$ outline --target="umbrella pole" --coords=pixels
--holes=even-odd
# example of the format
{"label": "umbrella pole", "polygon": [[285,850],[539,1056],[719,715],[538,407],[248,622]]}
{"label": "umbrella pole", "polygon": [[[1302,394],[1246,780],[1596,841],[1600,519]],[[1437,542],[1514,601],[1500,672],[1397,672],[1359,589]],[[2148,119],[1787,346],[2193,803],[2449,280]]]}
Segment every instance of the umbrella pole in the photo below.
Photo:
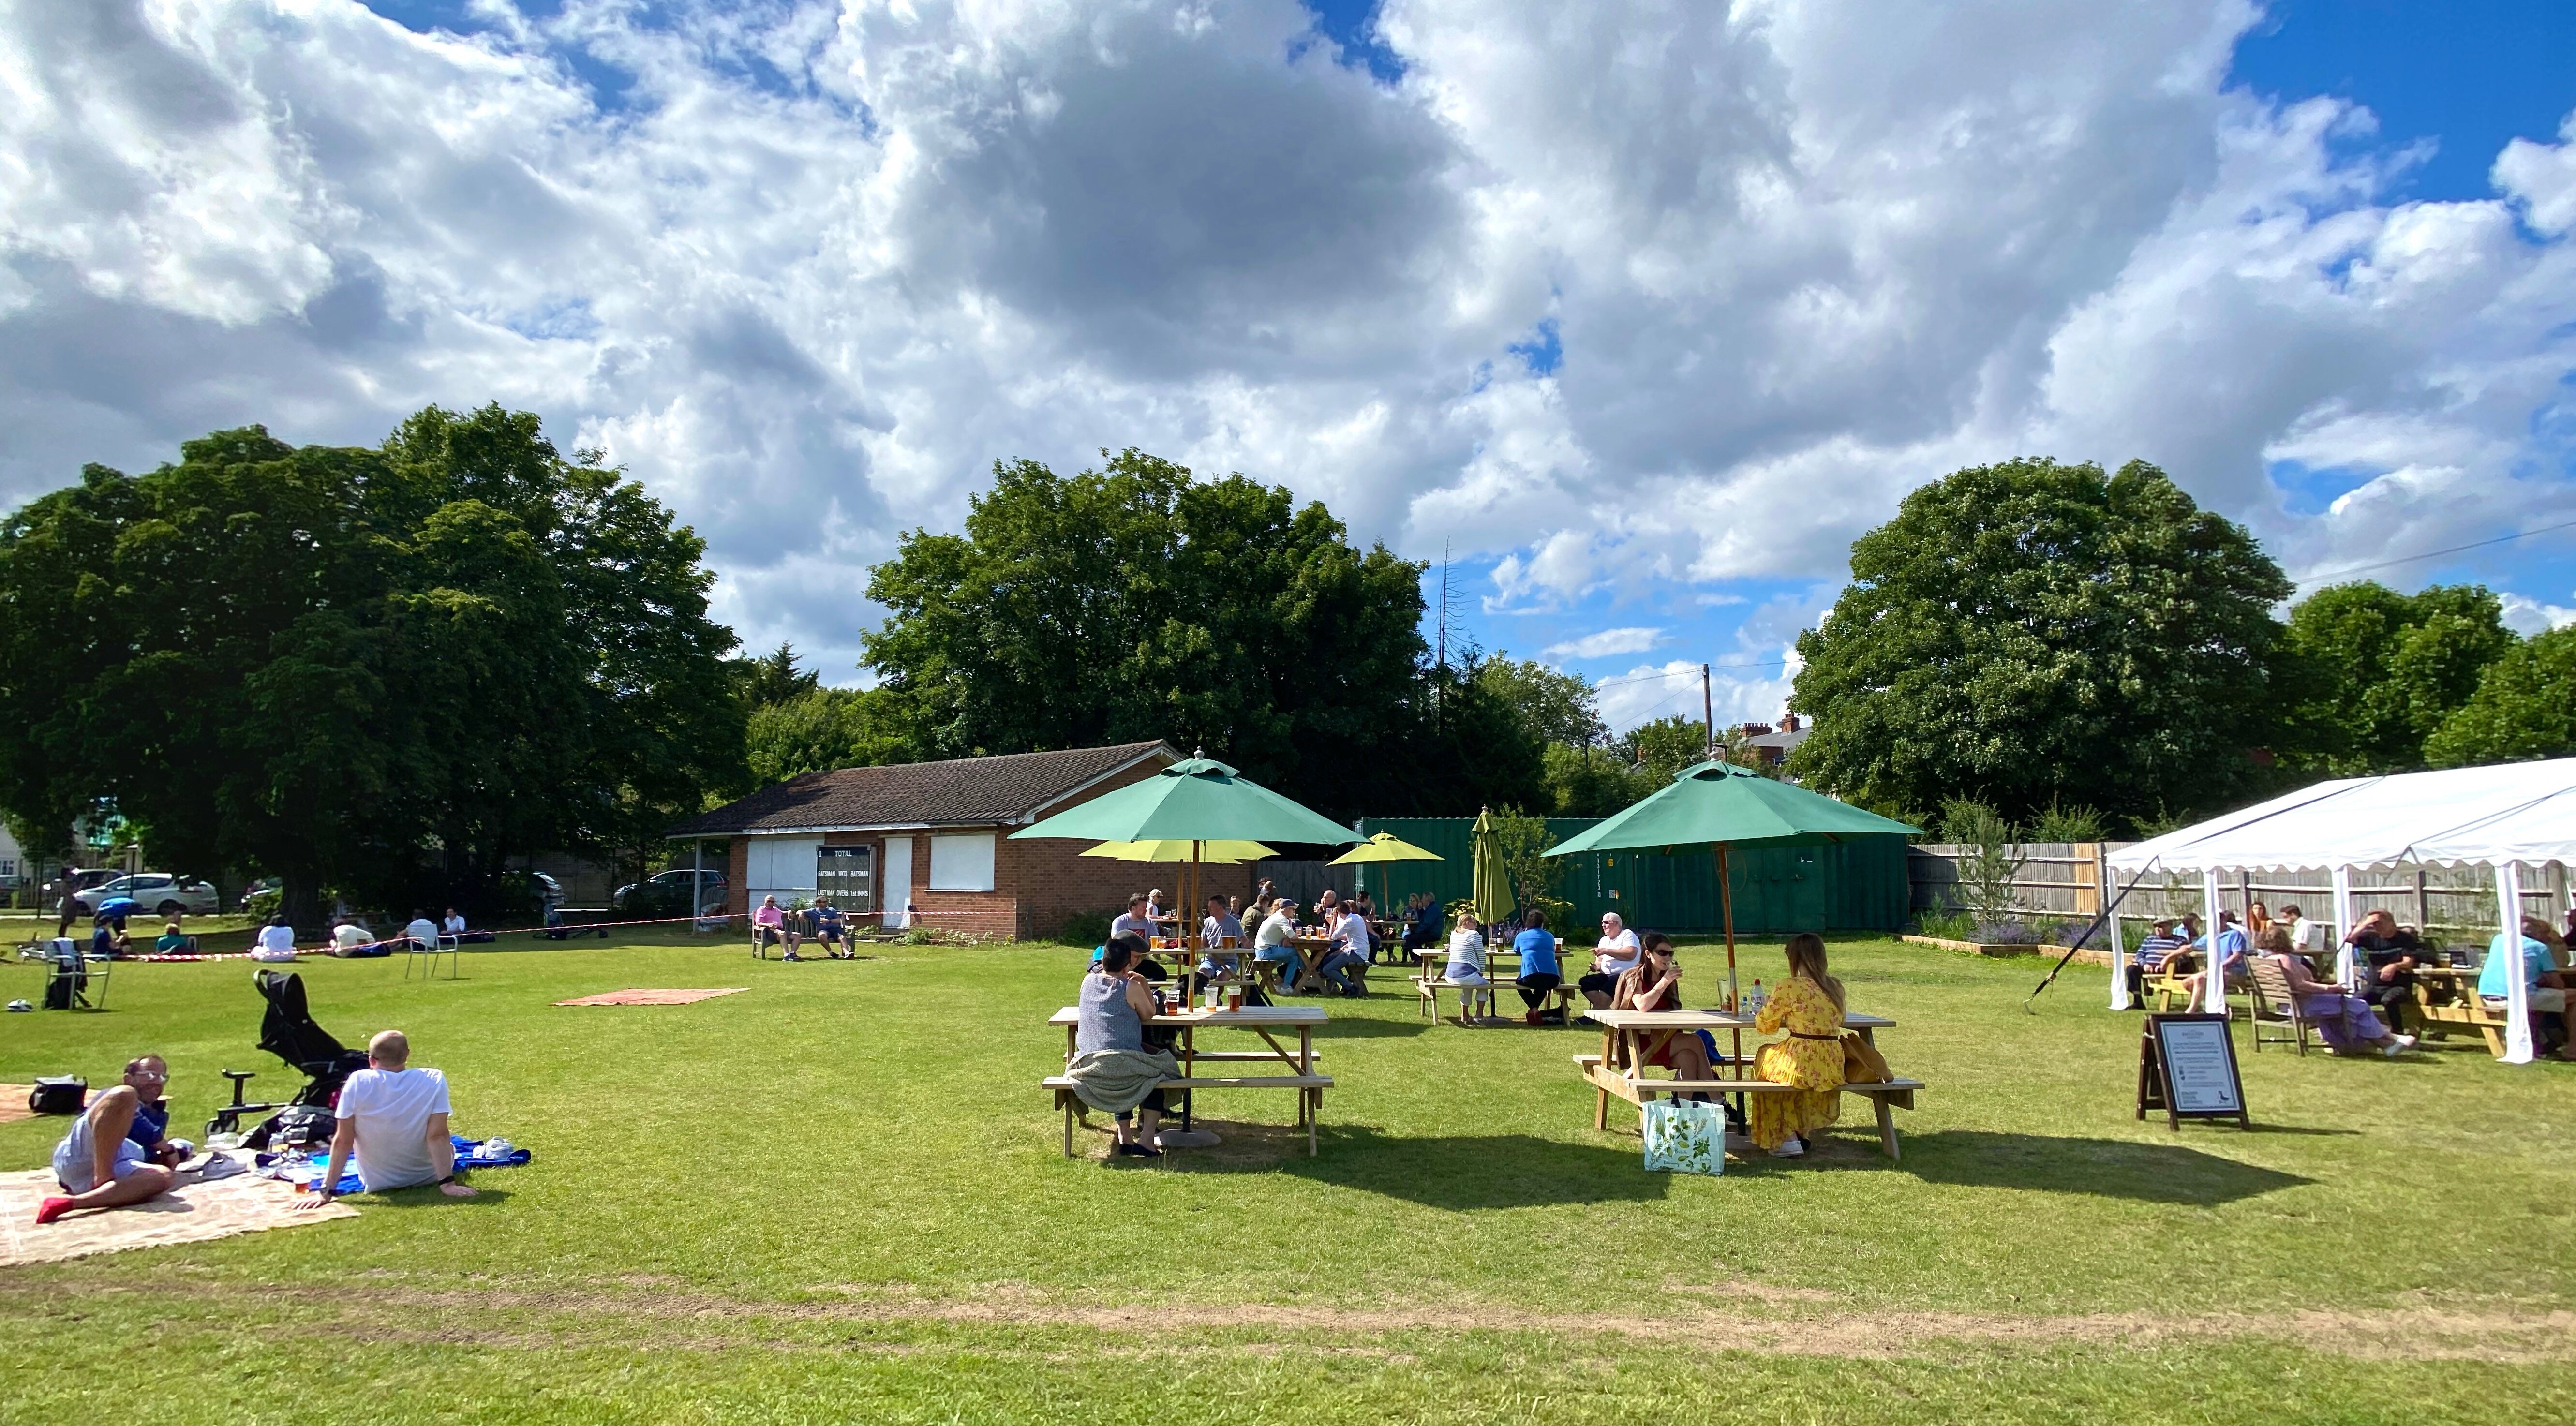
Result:
{"label": "umbrella pole", "polygon": [[[1732,908],[1729,850],[1728,845],[1720,842],[1717,846],[1717,871],[1721,894],[1722,915],[1728,966],[1727,1009],[1731,1015],[1738,1007],[1736,955]],[[1743,1062],[1741,1027],[1731,1031],[1733,1063],[1740,1068]],[[1743,1101],[1739,1095],[1738,1106],[1741,1113]]]}

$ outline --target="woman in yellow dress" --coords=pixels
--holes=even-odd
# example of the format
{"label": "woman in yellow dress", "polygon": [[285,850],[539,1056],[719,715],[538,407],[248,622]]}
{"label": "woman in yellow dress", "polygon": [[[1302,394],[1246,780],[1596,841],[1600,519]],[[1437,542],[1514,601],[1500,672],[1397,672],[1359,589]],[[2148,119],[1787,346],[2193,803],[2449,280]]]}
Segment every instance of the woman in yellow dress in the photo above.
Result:
{"label": "woman in yellow dress", "polygon": [[1840,982],[1827,972],[1825,944],[1813,933],[1801,933],[1787,942],[1786,955],[1790,972],[1758,1012],[1756,1030],[1764,1034],[1787,1030],[1788,1038],[1761,1046],[1754,1063],[1757,1079],[1798,1086],[1797,1092],[1749,1095],[1749,1135],[1757,1145],[1782,1158],[1803,1154],[1805,1137],[1816,1128],[1839,1121],[1840,1086],[1845,1082],[1842,1026],[1846,992]]}

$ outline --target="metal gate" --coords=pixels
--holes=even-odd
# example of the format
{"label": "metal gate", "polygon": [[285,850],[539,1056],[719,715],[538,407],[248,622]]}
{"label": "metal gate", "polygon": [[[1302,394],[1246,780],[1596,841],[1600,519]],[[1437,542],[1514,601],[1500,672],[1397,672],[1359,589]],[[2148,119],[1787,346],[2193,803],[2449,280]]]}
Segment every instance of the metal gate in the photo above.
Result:
{"label": "metal gate", "polygon": [[818,848],[816,879],[818,899],[827,899],[844,912],[865,915],[873,911],[873,848],[865,846],[849,847],[826,847]]}

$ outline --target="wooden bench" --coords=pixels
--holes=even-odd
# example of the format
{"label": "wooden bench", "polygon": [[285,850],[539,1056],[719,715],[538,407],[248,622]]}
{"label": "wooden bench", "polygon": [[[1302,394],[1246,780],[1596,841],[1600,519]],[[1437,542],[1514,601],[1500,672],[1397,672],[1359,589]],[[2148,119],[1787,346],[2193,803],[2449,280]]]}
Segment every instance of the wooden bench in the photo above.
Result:
{"label": "wooden bench", "polygon": [[[2422,968],[2416,972],[2408,1008],[2415,1032],[2440,1039],[2471,1030],[2482,1034],[2492,1054],[2499,1059],[2507,1053],[2506,1032],[2509,1020],[2503,1009],[2486,1005],[2476,988],[2476,972],[2437,966],[2429,976]],[[2449,997],[2437,1002],[2436,994]]]}
{"label": "wooden bench", "polygon": [[[1205,1089],[1291,1089],[1299,1093],[1299,1123],[1308,1133],[1310,1158],[1318,1152],[1317,1128],[1323,1091],[1333,1086],[1333,1079],[1325,1075],[1197,1076],[1162,1080],[1156,1088],[1166,1091],[1192,1092]],[[1064,1155],[1073,1157],[1073,1138],[1077,1119],[1087,1128],[1088,1106],[1079,1098],[1069,1077],[1059,1075],[1046,1078],[1041,1085],[1053,1091],[1064,1118]],[[1255,1052],[1215,1054],[1203,1053],[1193,1056],[1195,1064],[1212,1060],[1234,1062],[1276,1058]]]}
{"label": "wooden bench", "polygon": [[[1607,1131],[1607,1096],[1614,1095],[1640,1107],[1657,1095],[1700,1094],[1772,1094],[1798,1092],[1794,1086],[1756,1079],[1711,1079],[1703,1080],[1647,1079],[1631,1081],[1626,1075],[1604,1069],[1599,1055],[1577,1055],[1572,1057],[1587,1079],[1602,1093],[1596,1108],[1596,1129]],[[1908,1078],[1880,1082],[1844,1084],[1840,1090],[1869,1098],[1873,1104],[1882,1150],[1891,1160],[1901,1159],[1898,1137],[1891,1110],[1897,1107],[1914,1109],[1914,1094],[1926,1085]]]}
{"label": "wooden bench", "polygon": [[[1436,1021],[1440,1018],[1438,1011],[1439,993],[1445,989],[1459,992],[1461,1024],[1468,1023],[1470,1002],[1481,998],[1489,1016],[1496,1015],[1496,997],[1501,991],[1517,989],[1511,980],[1492,981],[1482,986],[1452,981],[1434,971],[1414,976],[1413,981],[1424,1017]],[[1549,992],[1555,1002],[1554,1008],[1570,1018],[1581,995],[1579,988],[1569,984],[1560,984]]]}

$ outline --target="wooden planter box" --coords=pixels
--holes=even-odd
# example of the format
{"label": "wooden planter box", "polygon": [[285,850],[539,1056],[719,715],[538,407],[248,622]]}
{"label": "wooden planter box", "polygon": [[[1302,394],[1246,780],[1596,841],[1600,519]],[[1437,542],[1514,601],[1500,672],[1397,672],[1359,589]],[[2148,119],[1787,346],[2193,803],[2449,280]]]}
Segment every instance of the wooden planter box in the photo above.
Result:
{"label": "wooden planter box", "polygon": [[2035,943],[1988,943],[1954,940],[1905,933],[1900,939],[1906,942],[1938,947],[1990,958],[2033,956],[2040,954],[2042,947]]}
{"label": "wooden planter box", "polygon": [[[1954,940],[1910,934],[1900,936],[1901,941],[1953,950],[1989,958],[2034,956],[2063,957],[2070,949],[2061,945],[2042,943],[1986,943]],[[2111,964],[2111,951],[2087,948],[2073,951],[2073,960],[2078,963],[2107,967]]]}

